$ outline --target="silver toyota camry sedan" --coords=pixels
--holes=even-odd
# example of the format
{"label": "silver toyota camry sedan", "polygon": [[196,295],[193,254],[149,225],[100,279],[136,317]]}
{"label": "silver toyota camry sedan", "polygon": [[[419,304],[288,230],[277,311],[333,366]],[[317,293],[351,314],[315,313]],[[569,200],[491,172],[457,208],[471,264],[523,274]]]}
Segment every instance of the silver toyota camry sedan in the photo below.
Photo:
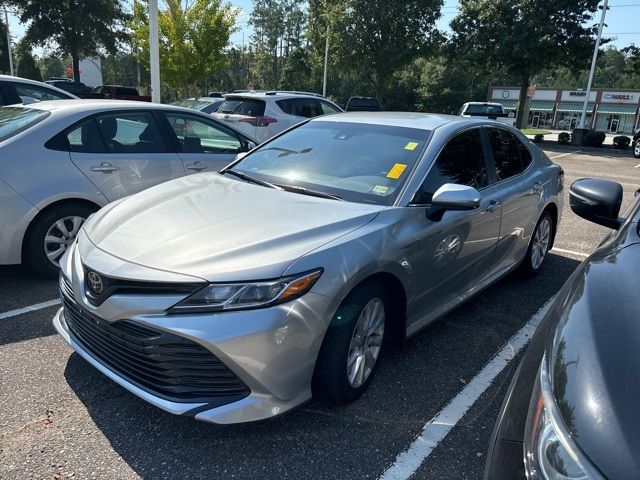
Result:
{"label": "silver toyota camry sedan", "polygon": [[77,352],[101,372],[131,392],[166,411],[220,424],[259,420],[279,415],[317,395],[339,404],[357,399],[370,383],[385,347],[402,341],[517,267],[529,275],[538,272],[553,242],[562,207],[563,171],[516,129],[488,120],[412,113],[348,113],[312,119],[259,146],[218,173],[202,173],[173,180],[109,204],[87,220],[61,262],[60,288],[63,306],[53,319],[56,329]]}

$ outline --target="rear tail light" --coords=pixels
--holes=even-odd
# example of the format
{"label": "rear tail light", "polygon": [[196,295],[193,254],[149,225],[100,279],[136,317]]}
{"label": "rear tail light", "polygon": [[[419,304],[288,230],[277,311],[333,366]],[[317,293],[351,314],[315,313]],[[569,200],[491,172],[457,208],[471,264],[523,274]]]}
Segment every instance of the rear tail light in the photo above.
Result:
{"label": "rear tail light", "polygon": [[277,119],[272,117],[266,116],[260,117],[250,117],[242,118],[240,121],[248,123],[254,126],[261,127],[266,127],[272,123],[276,123]]}

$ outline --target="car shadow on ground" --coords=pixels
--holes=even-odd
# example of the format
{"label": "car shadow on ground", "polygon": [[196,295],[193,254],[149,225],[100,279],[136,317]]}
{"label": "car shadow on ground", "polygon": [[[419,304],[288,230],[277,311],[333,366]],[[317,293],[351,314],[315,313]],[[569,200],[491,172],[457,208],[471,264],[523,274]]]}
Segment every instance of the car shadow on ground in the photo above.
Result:
{"label": "car shadow on ground", "polygon": [[101,375],[77,354],[70,356],[65,372],[67,382],[86,407],[91,418],[119,455],[142,478],[292,478],[376,478],[415,437],[425,423],[444,407],[525,322],[555,294],[580,262],[551,253],[541,273],[533,279],[526,279],[516,274],[510,275],[407,341],[404,350],[389,349],[371,386],[361,399],[351,404],[338,407],[317,400],[283,416],[257,423],[225,426],[201,423],[191,418],[170,415],[144,402]]}

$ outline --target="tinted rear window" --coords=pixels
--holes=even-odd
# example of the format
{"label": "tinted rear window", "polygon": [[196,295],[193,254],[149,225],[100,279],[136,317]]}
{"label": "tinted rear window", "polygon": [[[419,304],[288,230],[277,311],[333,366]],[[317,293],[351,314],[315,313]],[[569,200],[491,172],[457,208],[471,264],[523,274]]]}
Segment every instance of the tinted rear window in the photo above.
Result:
{"label": "tinted rear window", "polygon": [[40,122],[49,116],[50,112],[40,110],[21,107],[0,107],[0,142],[4,141],[29,128]]}
{"label": "tinted rear window", "polygon": [[348,103],[347,108],[350,109],[365,109],[369,110],[374,111],[380,110],[380,104],[378,100],[374,98],[351,98]]}
{"label": "tinted rear window", "polygon": [[116,90],[116,95],[133,96],[138,96],[138,92],[135,88],[125,87],[117,87]]}
{"label": "tinted rear window", "polygon": [[239,97],[227,97],[218,110],[219,113],[234,114],[256,117],[264,116],[265,108],[265,102],[262,100]]}
{"label": "tinted rear window", "polygon": [[494,105],[468,105],[466,112],[463,112],[463,114],[472,115],[489,115],[502,114],[503,110],[502,106]]}

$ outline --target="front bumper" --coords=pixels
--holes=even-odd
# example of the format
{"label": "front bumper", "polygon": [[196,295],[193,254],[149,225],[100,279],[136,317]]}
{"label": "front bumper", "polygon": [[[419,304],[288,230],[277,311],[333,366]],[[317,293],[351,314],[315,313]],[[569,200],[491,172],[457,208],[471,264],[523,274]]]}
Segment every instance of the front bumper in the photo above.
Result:
{"label": "front bumper", "polygon": [[[250,392],[245,398],[220,406],[211,403],[172,401],[146,390],[127,380],[121,373],[105,364],[73,335],[65,319],[64,308],[58,311],[53,321],[55,328],[74,350],[105,375],[137,396],[170,413],[193,416],[199,420],[222,424],[246,422],[270,418],[298,406],[311,398],[311,382],[316,360],[326,329],[340,301],[311,292],[291,302],[269,308],[209,314],[166,314],[165,310],[183,297],[170,295],[115,294],[98,307],[91,306],[84,295],[84,273],[78,257],[72,250],[69,258],[62,262],[63,273],[71,280],[73,301],[79,306],[105,322],[129,321],[191,340],[211,352],[247,386]],[[114,258],[115,270],[122,272],[125,267],[124,262]]]}

